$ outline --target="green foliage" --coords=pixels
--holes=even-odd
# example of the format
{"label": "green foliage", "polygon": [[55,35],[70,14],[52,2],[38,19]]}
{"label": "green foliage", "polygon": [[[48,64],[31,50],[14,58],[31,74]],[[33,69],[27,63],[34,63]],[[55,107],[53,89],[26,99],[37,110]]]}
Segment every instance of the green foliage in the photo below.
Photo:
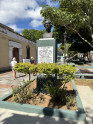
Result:
{"label": "green foliage", "polygon": [[45,89],[46,90],[49,95],[50,93],[50,95],[52,99],[53,100],[57,102],[61,101],[59,102],[65,102],[65,98],[64,100],[65,96],[64,98],[65,93],[64,95],[64,89],[60,89],[60,87],[54,84],[55,83],[50,80],[48,80],[47,82],[47,86],[46,84],[44,85]]}
{"label": "green foliage", "polygon": [[[51,20],[54,26],[59,25],[61,27],[65,25],[67,27],[65,28],[71,31],[69,32],[72,32],[73,34],[73,32],[78,34],[78,35],[83,41],[87,43],[93,48],[93,35],[92,37],[93,33],[93,0],[75,0],[77,1],[73,0],[54,0],[56,1],[60,1],[59,4],[60,4],[59,8],[53,7],[46,5],[48,6],[43,6],[41,12],[41,13],[43,17]],[[81,33],[79,30],[83,28],[84,28],[84,27],[88,29],[88,33],[91,38],[87,39],[84,35],[84,33]]]}
{"label": "green foliage", "polygon": [[57,74],[62,77],[64,78],[62,79],[69,80],[67,79],[71,80],[73,78],[73,74],[75,71],[75,67],[73,67],[70,65],[57,65],[56,63],[52,63],[46,64],[48,63],[41,63],[36,65],[26,62],[28,63],[17,63],[14,68],[15,71],[27,74],[34,73],[46,74],[46,76],[52,75],[53,74]]}
{"label": "green foliage", "polygon": [[30,79],[30,73],[35,73],[35,65],[30,63],[29,61],[29,63],[27,62],[25,63],[17,63],[14,68],[15,71],[17,72],[26,73],[24,74],[29,74],[29,81]]}
{"label": "green foliage", "polygon": [[[68,57],[69,56],[70,57],[74,55],[75,54],[76,54],[75,50],[73,50],[71,51],[70,49],[72,45],[71,43],[65,43],[65,47],[66,45],[65,50],[65,51]],[[64,50],[64,45],[62,43],[59,47],[60,47],[60,50],[61,48],[63,52]]]}
{"label": "green foliage", "polygon": [[37,72],[41,74],[46,74],[48,77],[48,75],[57,74],[67,81],[68,81],[74,78],[74,75],[73,75],[76,70],[76,68],[71,66],[72,65],[65,65],[67,64],[63,65],[58,65],[55,63],[48,63],[50,64],[44,63],[40,63],[42,64],[37,64],[36,69],[37,67]]}
{"label": "green foliage", "polygon": [[29,67],[30,69],[31,63],[26,63],[28,62],[24,63],[17,63],[14,68],[15,71],[27,74],[31,73],[30,72]]}
{"label": "green foliage", "polygon": [[[43,83],[43,85],[45,89],[47,92],[48,93],[49,93],[52,98],[52,100],[65,102],[66,104],[66,96],[65,91],[66,89],[65,84],[70,81],[70,80],[74,78],[74,74],[76,70],[76,68],[71,66],[72,65],[65,65],[67,64],[62,65],[58,65],[55,63],[42,63],[35,65],[34,65],[30,63],[17,63],[14,68],[16,70],[14,71],[21,72],[26,74],[35,73],[46,74],[45,76],[47,81],[45,82],[47,83]],[[13,92],[13,96],[15,100],[16,101],[20,102],[25,103],[28,98],[32,96],[31,95],[32,92],[30,91],[29,90],[29,85],[25,85],[24,87],[22,86],[21,85],[18,91],[20,93],[16,95],[17,90],[16,92],[13,88],[12,90]],[[57,74],[60,78],[60,83],[58,86]],[[62,88],[59,87],[63,86],[62,87]],[[55,74],[55,78],[54,76]],[[29,91],[29,93],[27,92]]]}
{"label": "green foliage", "polygon": [[73,42],[70,48],[68,49],[71,51],[73,51],[81,53],[86,53],[91,51],[92,49],[93,51],[93,48],[89,47],[91,46],[89,45],[83,41],[76,40],[76,42]]}
{"label": "green foliage", "polygon": [[33,91],[29,89],[30,85],[30,83],[33,81],[28,81],[23,83],[26,83],[22,86],[21,84],[20,87],[18,89],[14,89],[12,86],[13,97],[13,101],[20,103],[22,103],[22,104],[27,102],[28,99],[31,98],[32,92]]}
{"label": "green foliage", "polygon": [[[48,63],[50,64],[44,63],[40,63],[42,64],[38,64],[37,67],[37,71],[41,74],[47,74],[44,76],[48,76],[47,77],[46,85],[44,82],[45,91],[46,90],[49,95],[50,93],[50,95],[52,98],[52,100],[57,101],[61,101],[66,103],[66,99],[65,88],[66,90],[65,84],[70,81],[70,80],[74,78],[74,74],[73,76],[74,72],[75,74],[76,68],[71,66],[72,65],[65,65],[67,64],[63,65],[58,65],[55,63]],[[60,85],[56,85],[58,84],[58,80],[56,79],[57,80],[53,80],[57,82],[53,82],[49,77],[50,77],[54,78],[52,77],[53,75],[51,74],[55,74],[56,77],[56,73],[60,78],[61,79],[60,81]],[[64,86],[61,88],[59,87]]]}
{"label": "green foliage", "polygon": [[70,95],[66,97],[66,104],[68,109],[71,107],[69,106],[74,106],[74,97],[76,96],[72,95]]}
{"label": "green foliage", "polygon": [[44,63],[40,63],[42,64],[37,64],[37,72],[41,74],[48,74],[46,75],[54,74],[58,73],[58,65],[55,63],[48,63],[50,64]]}
{"label": "green foliage", "polygon": [[56,39],[57,43],[64,43],[64,34],[65,30],[64,26],[62,26],[58,25],[58,22],[55,26],[54,24],[53,35],[55,39]]}
{"label": "green foliage", "polygon": [[73,74],[75,73],[76,69],[77,68],[70,66],[72,65],[68,65],[64,64],[66,65],[59,65],[59,71],[58,75],[61,77],[62,81],[62,83],[66,83],[75,77],[74,76]]}
{"label": "green foliage", "polygon": [[43,34],[45,33],[45,30],[41,31],[43,30],[37,30],[33,29],[27,30],[29,29],[25,29],[22,31],[22,35],[28,39],[32,41],[36,42],[36,40],[40,39],[38,38],[43,38]]}

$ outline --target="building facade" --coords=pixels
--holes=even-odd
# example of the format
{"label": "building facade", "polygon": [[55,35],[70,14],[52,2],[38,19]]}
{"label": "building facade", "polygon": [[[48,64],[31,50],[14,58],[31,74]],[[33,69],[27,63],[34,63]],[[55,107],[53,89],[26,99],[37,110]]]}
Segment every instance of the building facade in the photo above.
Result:
{"label": "building facade", "polygon": [[30,58],[32,55],[36,60],[36,44],[33,42],[25,38],[21,35],[16,32],[12,29],[7,26],[4,25],[0,23],[0,71],[5,70],[10,68],[10,63],[13,57],[15,57],[17,61],[18,62],[22,62],[23,58],[31,59]]}

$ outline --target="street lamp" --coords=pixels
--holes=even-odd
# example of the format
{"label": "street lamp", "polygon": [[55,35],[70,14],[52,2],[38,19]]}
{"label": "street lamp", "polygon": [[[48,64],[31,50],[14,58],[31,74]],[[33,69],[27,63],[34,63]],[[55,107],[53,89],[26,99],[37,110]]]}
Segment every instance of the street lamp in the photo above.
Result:
{"label": "street lamp", "polygon": [[64,35],[64,64],[66,61],[65,62],[66,57],[65,59],[66,49],[66,42],[67,32],[65,30]]}

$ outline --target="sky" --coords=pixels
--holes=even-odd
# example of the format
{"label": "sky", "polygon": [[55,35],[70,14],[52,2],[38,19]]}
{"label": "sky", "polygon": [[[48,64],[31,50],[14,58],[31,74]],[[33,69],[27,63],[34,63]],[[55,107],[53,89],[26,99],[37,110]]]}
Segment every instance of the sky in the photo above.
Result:
{"label": "sky", "polygon": [[16,31],[16,32],[21,33],[23,29],[34,29],[41,30],[45,29],[43,25],[42,26],[42,22],[44,19],[40,14],[40,10],[43,8],[39,6],[41,5],[45,5],[47,4],[53,7],[58,7],[58,2],[52,2],[52,0],[0,0],[0,23],[4,24],[4,25],[8,26]]}

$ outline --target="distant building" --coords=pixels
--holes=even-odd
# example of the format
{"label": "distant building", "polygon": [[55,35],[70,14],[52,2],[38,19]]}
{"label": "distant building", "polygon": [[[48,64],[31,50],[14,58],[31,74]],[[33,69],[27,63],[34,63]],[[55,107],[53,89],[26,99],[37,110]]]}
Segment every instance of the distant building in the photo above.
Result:
{"label": "distant building", "polygon": [[91,62],[93,62],[93,50],[92,52],[91,50],[90,55]]}
{"label": "distant building", "polygon": [[10,65],[10,63],[13,57],[15,57],[17,61],[18,62],[22,62],[23,58],[31,59],[30,58],[32,55],[36,60],[36,44],[33,42],[27,39],[18,33],[16,32],[12,29],[7,26],[4,25],[0,23],[0,71],[4,70],[9,69]]}
{"label": "distant building", "polygon": [[61,49],[57,51],[57,63],[60,64],[63,62],[63,53]]}

